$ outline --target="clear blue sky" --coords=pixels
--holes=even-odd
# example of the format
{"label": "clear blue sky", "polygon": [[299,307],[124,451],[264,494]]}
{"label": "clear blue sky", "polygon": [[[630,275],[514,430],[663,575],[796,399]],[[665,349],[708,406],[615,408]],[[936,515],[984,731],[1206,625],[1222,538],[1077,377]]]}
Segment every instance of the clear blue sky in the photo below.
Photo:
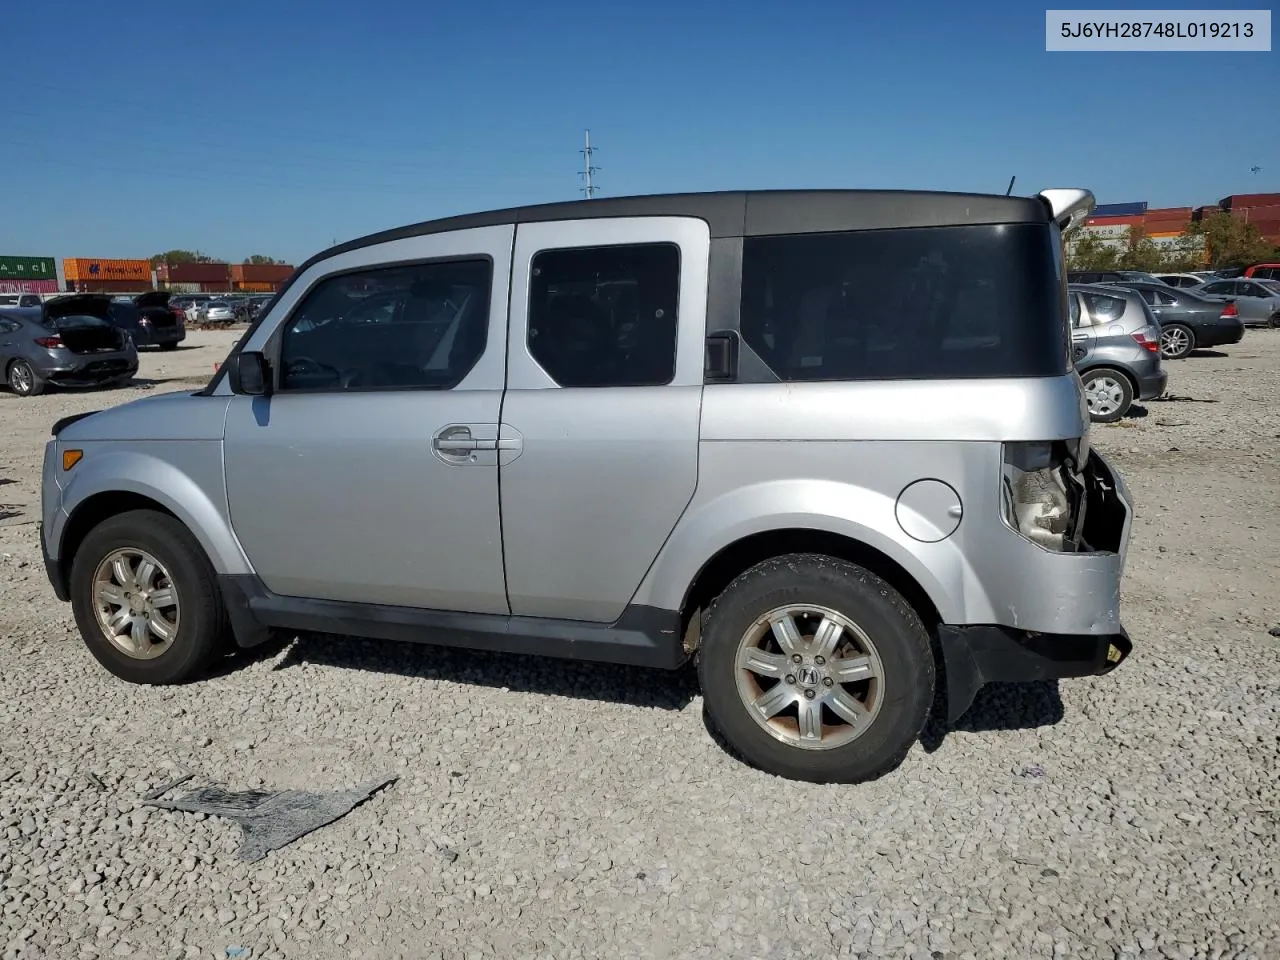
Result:
{"label": "clear blue sky", "polygon": [[861,0],[712,3],[410,2],[311,0],[307,3],[13,2],[5,4],[0,153],[0,253],[133,258],[181,246],[236,260],[257,252],[297,262],[334,241],[425,218],[499,206],[579,197],[582,131],[591,127],[602,195],[709,189],[812,187],[927,188],[1003,192],[1014,173],[1017,193],[1048,186],[1088,186],[1103,203],[1145,199],[1154,205],[1199,205],[1236,192],[1280,191],[1279,53],[1067,54],[1044,52],[1044,5],[1023,2],[875,4]]}

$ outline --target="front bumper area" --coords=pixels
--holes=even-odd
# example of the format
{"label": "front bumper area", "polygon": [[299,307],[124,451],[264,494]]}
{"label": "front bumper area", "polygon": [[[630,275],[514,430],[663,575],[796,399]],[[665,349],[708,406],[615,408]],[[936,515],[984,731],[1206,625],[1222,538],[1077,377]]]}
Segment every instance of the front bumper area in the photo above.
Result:
{"label": "front bumper area", "polygon": [[995,625],[952,626],[943,624],[937,628],[946,673],[947,721],[952,725],[969,709],[979,689],[989,682],[1029,682],[1108,674],[1127,659],[1132,650],[1132,643],[1122,626],[1117,633],[1106,635],[1081,635],[1036,633]]}

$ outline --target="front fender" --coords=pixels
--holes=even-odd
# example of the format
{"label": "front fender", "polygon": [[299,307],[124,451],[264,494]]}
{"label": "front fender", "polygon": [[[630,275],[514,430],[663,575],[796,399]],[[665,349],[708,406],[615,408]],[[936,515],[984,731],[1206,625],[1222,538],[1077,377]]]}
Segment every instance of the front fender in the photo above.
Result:
{"label": "front fender", "polygon": [[977,580],[957,545],[951,542],[923,543],[910,539],[898,525],[894,512],[895,497],[845,483],[803,479],[773,481],[733,490],[700,504],[695,502],[684,515],[641,584],[634,602],[666,609],[680,609],[699,572],[708,561],[727,546],[752,535],[776,531],[802,529],[840,535],[877,550],[901,566],[927,594],[944,622],[956,622],[972,602]]}
{"label": "front fender", "polygon": [[63,483],[61,508],[52,529],[47,532],[49,554],[56,559],[61,557],[62,538],[69,522],[79,508],[96,495],[107,493],[132,493],[154,500],[175,515],[194,534],[218,574],[247,574],[253,571],[232,530],[226,515],[220,443],[206,441],[165,442],[163,460],[135,446],[119,450],[91,443],[77,443],[86,453]]}

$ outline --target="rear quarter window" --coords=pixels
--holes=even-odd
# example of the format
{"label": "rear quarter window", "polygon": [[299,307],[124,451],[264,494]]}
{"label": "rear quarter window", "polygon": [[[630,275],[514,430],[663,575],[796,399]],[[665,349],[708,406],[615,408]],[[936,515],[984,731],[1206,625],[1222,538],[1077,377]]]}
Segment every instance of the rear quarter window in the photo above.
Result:
{"label": "rear quarter window", "polygon": [[744,239],[741,326],[743,340],[781,381],[1026,377],[1062,375],[1070,370],[1067,306],[1056,233],[1046,224],[1011,224],[755,237]]}

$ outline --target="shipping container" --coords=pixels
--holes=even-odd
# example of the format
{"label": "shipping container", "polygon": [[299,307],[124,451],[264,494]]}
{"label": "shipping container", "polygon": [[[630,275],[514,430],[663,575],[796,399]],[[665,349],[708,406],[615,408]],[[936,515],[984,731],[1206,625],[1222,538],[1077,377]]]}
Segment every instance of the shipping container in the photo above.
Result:
{"label": "shipping container", "polygon": [[1096,205],[1093,215],[1102,217],[1123,216],[1141,216],[1146,213],[1148,205],[1146,201],[1134,202]]}
{"label": "shipping container", "polygon": [[1144,219],[1140,216],[1120,216],[1098,217],[1094,216],[1088,218],[1085,225],[1090,227],[1119,226],[1129,227],[1134,226],[1141,226]]}
{"label": "shipping container", "polygon": [[288,279],[294,271],[294,266],[285,264],[236,264],[231,266],[231,276],[233,280],[239,282],[280,283]]}
{"label": "shipping container", "polygon": [[164,289],[174,294],[193,294],[201,292],[199,283],[165,283]]}
{"label": "shipping container", "polygon": [[0,256],[0,280],[57,280],[56,261],[51,257],[11,256]]}
{"label": "shipping container", "polygon": [[69,291],[85,293],[110,293],[133,294],[145,292],[152,288],[150,283],[142,281],[120,280],[104,280],[98,279],[80,280],[68,279],[66,285]]}
{"label": "shipping container", "polygon": [[30,293],[45,294],[58,292],[58,281],[54,279],[18,280],[0,278],[0,293],[10,294],[15,293]]}
{"label": "shipping container", "polygon": [[172,264],[161,263],[156,266],[157,281],[171,283],[226,283],[229,279],[229,265],[224,262],[185,262]]}
{"label": "shipping container", "polygon": [[69,281],[130,281],[150,286],[152,280],[152,270],[149,260],[117,259],[64,258],[64,276]]}
{"label": "shipping container", "polygon": [[206,293],[226,293],[231,292],[232,287],[231,281],[227,280],[203,283],[198,284],[199,292]]}
{"label": "shipping container", "polygon": [[1187,206],[1185,207],[1151,208],[1146,210],[1145,215],[1148,220],[1155,219],[1170,219],[1183,218],[1190,219],[1193,211],[1193,207]]}
{"label": "shipping container", "polygon": [[1245,194],[1228,196],[1219,201],[1219,206],[1223,209],[1230,210],[1244,206],[1261,206],[1280,205],[1280,193],[1264,193],[1262,194]]}
{"label": "shipping container", "polygon": [[273,293],[277,291],[281,284],[269,282],[249,281],[240,281],[234,283],[235,290],[239,292],[266,293]]}

